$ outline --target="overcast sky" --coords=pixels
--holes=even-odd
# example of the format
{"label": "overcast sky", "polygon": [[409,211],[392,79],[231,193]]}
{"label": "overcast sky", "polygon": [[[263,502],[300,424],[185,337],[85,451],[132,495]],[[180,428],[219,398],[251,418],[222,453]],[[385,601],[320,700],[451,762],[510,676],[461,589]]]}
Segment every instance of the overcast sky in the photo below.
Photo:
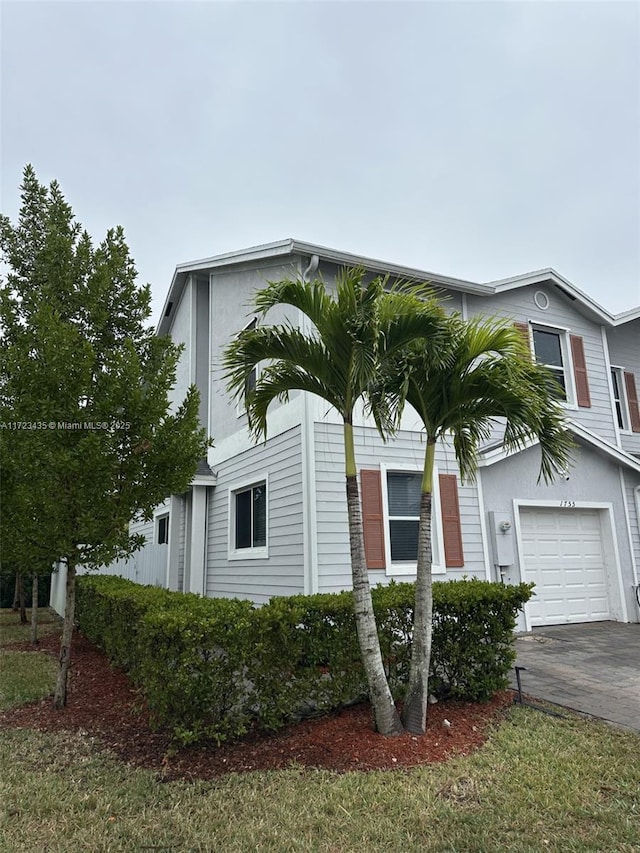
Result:
{"label": "overcast sky", "polygon": [[1,3],[1,211],[16,218],[23,165],[30,161],[44,183],[56,177],[79,219],[97,240],[113,225],[123,224],[141,279],[152,284],[156,322],[176,264],[289,236],[480,283],[550,266],[614,313],[640,304],[640,4],[633,2],[306,2],[23,2]]}

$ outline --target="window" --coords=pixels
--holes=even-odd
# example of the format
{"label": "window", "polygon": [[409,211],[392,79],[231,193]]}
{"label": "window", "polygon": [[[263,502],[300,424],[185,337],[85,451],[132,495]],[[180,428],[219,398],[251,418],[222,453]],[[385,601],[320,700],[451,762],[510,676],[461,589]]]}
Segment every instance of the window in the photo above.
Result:
{"label": "window", "polygon": [[532,326],[532,342],[536,361],[549,369],[555,381],[551,390],[557,398],[571,405],[587,408],[591,407],[590,393],[583,337],[571,334],[566,330],[537,325]]}
{"label": "window", "polygon": [[[385,569],[388,575],[414,575],[416,571],[418,547],[418,534],[422,472],[415,470],[388,469],[382,464],[379,469],[364,469],[360,470],[362,514],[366,562],[368,570]],[[463,567],[464,560],[460,508],[456,475],[434,473],[434,487],[432,499],[432,572],[444,573],[447,567]]]}
{"label": "window", "polygon": [[627,431],[640,432],[640,412],[638,404],[638,398],[634,374],[619,367],[611,366],[611,374],[613,397],[617,423],[619,429]]}
{"label": "window", "polygon": [[611,372],[612,384],[614,403],[618,427],[624,430],[628,429],[627,410],[624,394],[623,376],[623,372],[620,368],[612,367]]}
{"label": "window", "polygon": [[405,562],[413,562],[417,561],[418,545],[418,530],[420,510],[420,490],[422,475],[417,473],[387,472],[387,488],[389,531],[389,538],[392,563]]}
{"label": "window", "polygon": [[242,487],[231,492],[230,508],[231,512],[230,546],[230,556],[238,558],[245,556],[267,557],[267,484],[265,480],[246,487]]}
{"label": "window", "polygon": [[157,533],[156,538],[157,544],[168,544],[169,540],[169,516],[167,513],[166,515],[158,516],[156,520],[156,527]]}
{"label": "window", "polygon": [[553,387],[553,391],[561,400],[567,400],[567,381],[566,381],[561,333],[554,331],[533,327],[533,342],[536,361],[547,366],[552,373],[555,380],[560,388]]}

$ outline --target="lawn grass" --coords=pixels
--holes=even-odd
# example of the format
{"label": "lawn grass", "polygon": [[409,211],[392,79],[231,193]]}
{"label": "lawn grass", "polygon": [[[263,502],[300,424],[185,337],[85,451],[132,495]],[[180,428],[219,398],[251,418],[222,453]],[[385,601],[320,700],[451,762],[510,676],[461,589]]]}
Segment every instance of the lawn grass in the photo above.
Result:
{"label": "lawn grass", "polygon": [[470,756],[409,771],[336,774],[293,766],[285,771],[232,775],[213,782],[161,782],[154,773],[125,765],[101,750],[98,743],[87,735],[5,730],[0,734],[0,835],[5,850],[109,853],[150,850],[184,853],[188,851],[344,853],[351,851],[431,851],[454,853],[617,851],[627,853],[640,851],[640,735],[576,718],[562,720],[515,706],[482,749]]}
{"label": "lawn grass", "polygon": [[4,710],[37,700],[52,694],[54,688],[57,671],[57,663],[51,656],[36,652],[23,652],[0,649],[0,710]]}
{"label": "lawn grass", "polygon": [[[48,696],[53,692],[57,669],[56,661],[52,657],[37,652],[37,646],[33,646],[34,652],[15,651],[3,648],[12,643],[30,641],[30,624],[21,624],[18,614],[9,609],[0,609],[0,711]],[[39,613],[38,636],[59,630],[60,621],[56,613],[48,608],[40,608]],[[30,620],[30,611],[26,612]]]}
{"label": "lawn grass", "polygon": [[[30,624],[31,610],[27,608],[27,624],[20,624],[19,614],[8,608],[2,608],[0,612],[0,647],[13,643],[30,641],[31,628]],[[57,614],[50,608],[38,608],[38,637],[44,636],[60,629],[61,621]]]}

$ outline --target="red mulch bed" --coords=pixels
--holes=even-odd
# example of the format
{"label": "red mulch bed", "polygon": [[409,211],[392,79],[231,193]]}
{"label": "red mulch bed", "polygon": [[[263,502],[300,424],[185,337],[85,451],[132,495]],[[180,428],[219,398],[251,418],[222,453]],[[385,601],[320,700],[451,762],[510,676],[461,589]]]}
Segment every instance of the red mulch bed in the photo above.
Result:
{"label": "red mulch bed", "polygon": [[[272,735],[254,733],[236,742],[170,751],[171,739],[166,731],[152,732],[144,701],[123,672],[110,666],[107,658],[84,637],[76,633],[73,642],[67,708],[57,712],[49,699],[0,713],[0,726],[37,729],[45,731],[82,731],[96,737],[127,762],[155,770],[161,779],[209,779],[232,772],[280,769],[294,764],[340,772],[359,770],[396,769],[444,761],[455,755],[467,754],[485,742],[490,727],[504,716],[505,711],[512,703],[512,692],[503,690],[489,702],[480,704],[446,701],[430,706],[426,734],[417,737],[408,733],[387,739],[373,731],[371,710],[368,705],[354,706],[324,717],[301,722]],[[42,638],[37,653],[58,654],[60,638],[57,633]],[[29,644],[15,644],[10,647],[16,650],[34,650]]]}

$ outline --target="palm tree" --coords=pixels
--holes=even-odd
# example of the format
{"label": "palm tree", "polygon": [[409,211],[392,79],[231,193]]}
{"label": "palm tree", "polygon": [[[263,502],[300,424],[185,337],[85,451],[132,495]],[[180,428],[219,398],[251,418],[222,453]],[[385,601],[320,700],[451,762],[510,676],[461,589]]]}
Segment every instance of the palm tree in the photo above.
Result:
{"label": "palm tree", "polygon": [[[345,472],[354,604],[357,634],[377,730],[386,735],[401,733],[402,725],[386,678],[376,627],[366,563],[354,447],[353,414],[357,402],[368,400],[367,395],[383,364],[410,341],[438,336],[444,323],[444,313],[429,290],[422,286],[405,284],[386,290],[386,280],[378,277],[366,284],[363,269],[343,269],[336,278],[336,295],[328,292],[321,280],[310,282],[288,279],[271,283],[257,294],[254,306],[263,317],[272,307],[288,305],[296,309],[311,322],[313,328],[309,333],[289,323],[273,326],[259,326],[242,331],[225,351],[224,362],[229,391],[237,398],[245,397],[249,426],[254,437],[267,436],[267,410],[274,399],[286,400],[293,389],[313,394],[327,401],[342,417],[345,454]],[[383,436],[393,431],[395,420],[390,398],[380,397],[368,408]],[[259,362],[267,362],[253,389],[248,390],[247,380]]]}
{"label": "palm tree", "polygon": [[563,413],[549,371],[531,360],[519,330],[511,324],[495,320],[477,319],[465,321],[455,314],[449,318],[448,340],[435,355],[433,348],[414,341],[391,365],[376,392],[377,397],[409,402],[422,421],[427,436],[422,479],[412,651],[409,680],[402,716],[404,727],[414,733],[424,733],[426,721],[432,628],[432,565],[431,532],[433,479],[436,443],[450,436],[462,479],[473,479],[476,474],[479,446],[493,434],[497,418],[504,419],[503,447],[508,451],[522,449],[536,439],[541,450],[540,477],[548,482],[567,466],[572,442],[563,424]]}

